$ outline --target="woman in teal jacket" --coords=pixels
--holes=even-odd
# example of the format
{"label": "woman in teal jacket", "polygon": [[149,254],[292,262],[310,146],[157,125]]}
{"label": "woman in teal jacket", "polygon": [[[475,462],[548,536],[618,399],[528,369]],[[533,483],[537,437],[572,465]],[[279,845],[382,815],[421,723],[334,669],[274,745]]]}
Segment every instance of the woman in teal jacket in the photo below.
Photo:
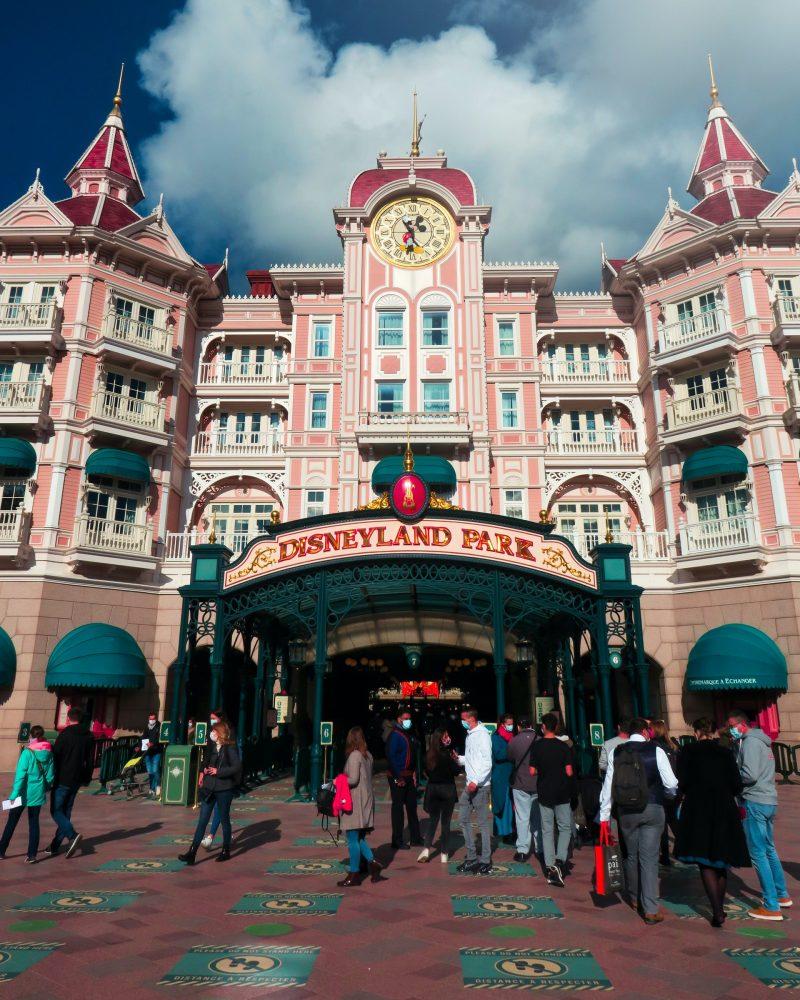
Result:
{"label": "woman in teal jacket", "polygon": [[513,833],[513,807],[510,790],[510,781],[513,764],[508,756],[507,747],[514,734],[514,717],[508,714],[499,718],[496,730],[491,736],[493,765],[491,779],[492,810],[494,815],[495,832],[498,837],[507,838]]}
{"label": "woman in teal jacket", "polygon": [[54,781],[54,764],[51,744],[44,739],[44,729],[37,725],[31,728],[29,742],[20,753],[12,789],[9,798],[13,801],[21,797],[21,805],[9,811],[7,821],[0,842],[0,860],[4,857],[24,808],[28,809],[28,823],[29,833],[26,863],[36,863],[40,837],[39,816],[41,807],[45,802]]}

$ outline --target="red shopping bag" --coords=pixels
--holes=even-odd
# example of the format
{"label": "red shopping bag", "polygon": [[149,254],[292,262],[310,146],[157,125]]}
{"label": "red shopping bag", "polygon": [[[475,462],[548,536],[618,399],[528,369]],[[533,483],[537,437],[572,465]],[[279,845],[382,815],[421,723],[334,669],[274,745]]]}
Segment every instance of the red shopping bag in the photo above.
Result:
{"label": "red shopping bag", "polygon": [[602,896],[611,895],[624,889],[624,878],[622,866],[622,857],[618,847],[608,833],[607,829],[604,825],[601,829],[599,840],[594,849],[594,886],[597,893]]}

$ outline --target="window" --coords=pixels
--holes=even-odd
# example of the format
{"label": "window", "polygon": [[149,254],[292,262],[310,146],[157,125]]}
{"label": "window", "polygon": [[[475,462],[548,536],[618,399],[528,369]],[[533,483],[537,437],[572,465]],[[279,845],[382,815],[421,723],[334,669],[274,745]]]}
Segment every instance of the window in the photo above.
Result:
{"label": "window", "polygon": [[518,416],[517,391],[503,391],[501,394],[501,427],[506,428],[514,428],[518,427]]}
{"label": "window", "polygon": [[327,406],[328,396],[327,392],[313,392],[311,395],[311,429],[325,429],[327,426]]}
{"label": "window", "polygon": [[237,553],[242,551],[251,538],[265,534],[270,526],[270,513],[274,507],[273,502],[265,503],[215,503],[210,506],[210,513],[216,526],[216,534],[221,542]]}
{"label": "window", "polygon": [[325,490],[306,490],[306,502],[305,504],[307,517],[317,517],[322,516],[325,512]]}
{"label": "window", "polygon": [[450,412],[450,382],[446,381],[428,381],[423,383],[423,408],[424,412],[429,413]]}
{"label": "window", "polygon": [[330,357],[331,343],[331,324],[327,322],[317,322],[314,324],[313,347],[313,356],[316,358],[325,358]]}
{"label": "window", "polygon": [[502,320],[498,322],[498,338],[499,354],[502,356],[511,356],[515,354],[515,344],[514,325],[513,321],[507,320]]}
{"label": "window", "polygon": [[403,394],[404,384],[401,382],[379,382],[377,385],[377,408],[379,413],[399,413],[403,411]]}
{"label": "window", "polygon": [[694,498],[698,522],[702,525],[708,525],[710,530],[716,530],[714,526],[721,520],[739,520],[750,514],[750,492],[746,487],[736,484],[737,476],[723,476],[697,481],[694,485]]}
{"label": "window", "polygon": [[2,483],[2,489],[0,492],[0,511],[15,511],[21,507],[25,498],[26,484],[24,481],[13,481],[9,480]]}
{"label": "window", "polygon": [[622,503],[616,502],[557,503],[555,510],[557,533],[571,540],[581,553],[586,554],[604,539],[608,530],[617,538],[623,529]]}
{"label": "window", "polygon": [[86,494],[86,512],[90,519],[102,522],[108,522],[112,527],[112,533],[130,535],[130,529],[123,526],[136,524],[139,511],[145,508],[140,506],[141,500],[141,487],[135,483],[103,476],[95,476]]}
{"label": "window", "polygon": [[448,326],[449,314],[445,312],[424,311],[423,316],[423,346],[444,347],[448,346],[449,340],[449,331]]}
{"label": "window", "polygon": [[524,518],[523,491],[520,489],[506,489],[503,491],[504,499],[504,512],[507,517]]}
{"label": "window", "polygon": [[39,303],[45,305],[50,303],[54,300],[56,287],[48,284],[47,286],[41,286],[39,293]]}
{"label": "window", "polygon": [[397,347],[402,346],[403,340],[403,312],[378,312],[378,347]]}

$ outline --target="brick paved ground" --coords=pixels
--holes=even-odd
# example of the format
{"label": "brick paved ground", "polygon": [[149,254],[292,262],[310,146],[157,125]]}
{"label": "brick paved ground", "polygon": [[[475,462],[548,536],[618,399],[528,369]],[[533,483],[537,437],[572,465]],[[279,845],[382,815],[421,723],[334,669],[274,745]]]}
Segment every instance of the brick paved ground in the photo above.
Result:
{"label": "brick paved ground", "polygon": [[[292,997],[419,998],[451,996],[464,990],[460,949],[521,950],[588,949],[599,967],[593,974],[610,982],[617,997],[740,998],[767,995],[767,989],[722,950],[800,946],[800,914],[777,925],[730,918],[722,931],[712,929],[704,919],[671,915],[662,926],[647,927],[621,903],[598,907],[590,894],[591,850],[579,851],[565,890],[549,888],[541,875],[485,879],[452,875],[436,858],[426,866],[415,864],[416,851],[389,857],[386,785],[379,779],[378,828],[372,840],[388,864],[385,883],[337,891],[337,873],[312,869],[310,874],[267,873],[281,861],[335,863],[345,858],[344,848],[296,842],[320,837],[313,806],[286,802],[288,783],[266,785],[235,804],[237,823],[233,861],[219,866],[203,850],[194,869],[128,871],[114,861],[173,859],[183,846],[166,842],[191,833],[195,813],[139,800],[127,801],[83,793],[76,806],[75,823],[86,835],[82,854],[69,861],[61,857],[25,867],[23,826],[0,868],[0,972],[38,958],[5,988],[18,1000],[125,996],[132,1000],[178,995],[231,996],[228,987],[157,985],[192,947],[241,946],[259,951],[219,958],[212,949],[194,959],[195,970],[225,970],[235,979],[275,964],[259,950],[292,947],[319,949],[298,956],[274,950],[284,973],[313,966],[306,983],[291,990]],[[452,896],[550,897],[564,916],[554,920],[552,902],[536,903],[550,918],[455,917]],[[793,894],[800,900],[796,878],[800,877],[800,790],[782,787],[778,834]],[[317,899],[306,914],[280,900],[256,913],[229,912],[248,893],[307,895],[344,893],[336,913],[316,912],[316,904],[336,910],[337,899]],[[693,870],[673,872],[664,879],[664,898],[676,907],[697,897],[697,880]],[[488,969],[534,970],[529,981],[541,989],[547,984],[538,968],[517,957],[479,956],[476,960]],[[734,894],[746,899],[757,883],[749,870],[731,881]],[[49,892],[54,903],[50,911],[14,909]],[[107,893],[129,893],[110,900],[123,906],[112,912],[90,912]],[[13,944],[61,944],[52,951],[13,952]],[[247,927],[278,923],[279,936],[255,936]],[[244,985],[232,992],[239,997],[262,996],[265,988]],[[497,862],[511,861],[511,849],[501,847],[494,856]],[[500,914],[513,913],[513,901],[500,901]],[[775,938],[748,937],[767,929]],[[577,969],[575,955],[561,964]],[[45,819],[43,842],[51,827]]]}

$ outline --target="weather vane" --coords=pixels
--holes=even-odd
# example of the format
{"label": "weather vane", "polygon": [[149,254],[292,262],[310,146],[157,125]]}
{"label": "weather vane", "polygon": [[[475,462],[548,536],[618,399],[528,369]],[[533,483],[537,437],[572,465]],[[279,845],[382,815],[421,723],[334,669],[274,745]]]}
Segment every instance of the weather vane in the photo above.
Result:
{"label": "weather vane", "polygon": [[411,150],[411,157],[416,157],[420,155],[420,146],[422,129],[422,125],[425,119],[425,115],[421,120],[418,119],[417,100],[417,93],[414,89],[412,99],[413,106],[412,125]]}

